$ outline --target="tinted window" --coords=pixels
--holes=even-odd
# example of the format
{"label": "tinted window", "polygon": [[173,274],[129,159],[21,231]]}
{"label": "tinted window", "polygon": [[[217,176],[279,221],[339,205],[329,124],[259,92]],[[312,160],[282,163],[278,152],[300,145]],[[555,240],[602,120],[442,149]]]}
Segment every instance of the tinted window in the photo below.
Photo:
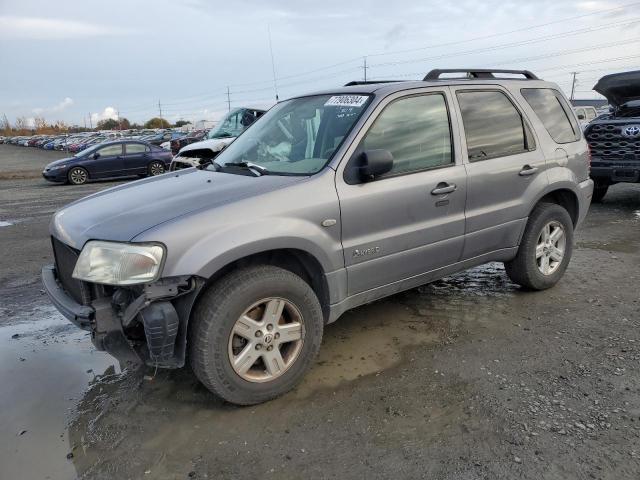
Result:
{"label": "tinted window", "polygon": [[394,158],[394,165],[389,175],[427,169],[452,163],[451,135],[447,108],[444,96],[439,94],[416,96],[398,100],[387,106],[367,133],[360,146],[360,150],[386,149],[390,151]]}
{"label": "tinted window", "polygon": [[104,147],[99,150],[99,152],[101,156],[110,156],[121,155],[122,153],[122,144],[114,144],[116,145],[112,145]]}
{"label": "tinted window", "polygon": [[521,93],[539,118],[552,138],[557,143],[567,143],[579,140],[580,136],[579,132],[580,130],[569,106],[560,93],[552,89],[522,89]]}
{"label": "tinted window", "polygon": [[528,146],[532,143],[529,136],[525,134],[526,128],[521,115],[504,93],[496,91],[459,91],[457,95],[463,120],[469,159],[475,161],[495,157],[521,153],[528,150]]}
{"label": "tinted window", "polygon": [[136,154],[143,153],[149,150],[145,145],[136,143],[129,143],[131,144],[126,144],[126,153],[129,154]]}

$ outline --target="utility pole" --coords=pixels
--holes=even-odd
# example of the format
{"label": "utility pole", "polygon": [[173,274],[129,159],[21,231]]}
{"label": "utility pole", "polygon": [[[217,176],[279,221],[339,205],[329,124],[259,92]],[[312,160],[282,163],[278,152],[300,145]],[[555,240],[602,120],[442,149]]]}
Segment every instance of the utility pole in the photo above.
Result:
{"label": "utility pole", "polygon": [[89,117],[90,128],[93,129],[92,122],[91,112],[89,112],[88,119]]}
{"label": "utility pole", "polygon": [[574,95],[576,83],[576,77],[578,72],[571,72],[572,76],[572,82],[570,100],[573,101],[574,99]]}
{"label": "utility pole", "polygon": [[230,103],[231,105],[230,98],[230,88],[231,87],[227,86],[227,95],[228,111],[230,111]]}
{"label": "utility pole", "polygon": [[159,117],[161,120],[161,124],[162,126],[164,122],[162,122],[163,119],[162,114],[161,103],[160,98],[158,102],[159,112]]}
{"label": "utility pole", "polygon": [[365,55],[363,58],[363,68],[362,66],[364,73],[364,80],[366,83],[367,79],[367,69],[369,68],[367,65],[367,58]]}

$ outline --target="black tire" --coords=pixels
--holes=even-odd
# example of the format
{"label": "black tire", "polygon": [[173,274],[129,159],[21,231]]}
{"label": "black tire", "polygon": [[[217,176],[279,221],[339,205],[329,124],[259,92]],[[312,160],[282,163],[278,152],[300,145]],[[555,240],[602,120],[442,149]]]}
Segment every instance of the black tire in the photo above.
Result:
{"label": "black tire", "polygon": [[163,162],[159,161],[156,160],[149,163],[148,168],[148,175],[151,176],[156,176],[165,173],[166,169],[165,165]]}
{"label": "black tire", "polygon": [[68,171],[67,178],[69,183],[75,185],[80,185],[84,184],[88,181],[89,177],[87,170],[81,167],[73,167]]}
{"label": "black tire", "polygon": [[608,183],[594,182],[594,189],[592,199],[592,203],[601,203],[607,192],[610,185]]}
{"label": "black tire", "polygon": [[[534,290],[543,290],[552,287],[560,280],[568,265],[572,254],[574,226],[569,213],[560,205],[552,203],[539,203],[530,215],[516,258],[504,264],[506,272],[512,281],[524,287]],[[554,271],[548,275],[543,274],[539,267],[536,255],[536,250],[543,228],[548,224],[555,221],[562,225],[566,238],[562,260]]]}
{"label": "black tire", "polygon": [[[260,265],[235,271],[220,279],[205,291],[195,307],[189,327],[189,356],[192,369],[201,382],[212,392],[228,402],[239,405],[250,405],[264,402],[279,396],[292,389],[302,378],[314,360],[319,350],[322,339],[324,321],[321,306],[313,290],[303,279],[291,272],[274,266]],[[296,306],[303,319],[304,333],[302,345],[293,363],[279,376],[272,380],[260,383],[245,380],[233,369],[228,348],[232,329],[243,312],[256,302],[269,297],[282,298]]]}

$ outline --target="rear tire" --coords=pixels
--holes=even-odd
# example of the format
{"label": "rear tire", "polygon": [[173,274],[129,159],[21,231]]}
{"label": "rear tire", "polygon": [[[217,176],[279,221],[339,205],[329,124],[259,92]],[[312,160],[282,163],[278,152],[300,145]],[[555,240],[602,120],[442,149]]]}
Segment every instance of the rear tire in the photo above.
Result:
{"label": "rear tire", "polygon": [[596,203],[600,203],[608,192],[609,184],[600,182],[595,182],[593,191],[592,202]]}
{"label": "rear tire", "polygon": [[524,287],[534,290],[543,290],[552,287],[560,280],[568,265],[571,257],[573,244],[573,223],[566,209],[557,204],[549,203],[539,203],[530,215],[516,258],[504,264],[506,272],[512,281]]}
{"label": "rear tire", "polygon": [[67,177],[70,184],[76,185],[80,185],[84,184],[88,181],[89,177],[87,170],[81,167],[74,167],[68,172]]}
{"label": "rear tire", "polygon": [[166,168],[164,163],[156,160],[156,161],[151,162],[148,166],[148,175],[151,176],[156,176],[165,173]]}
{"label": "rear tire", "polygon": [[210,391],[228,402],[240,405],[250,405],[264,402],[279,396],[292,389],[302,378],[314,360],[320,348],[324,324],[322,312],[317,296],[304,280],[291,272],[274,266],[261,265],[237,270],[220,279],[205,292],[194,309],[189,327],[190,362],[196,376]]}

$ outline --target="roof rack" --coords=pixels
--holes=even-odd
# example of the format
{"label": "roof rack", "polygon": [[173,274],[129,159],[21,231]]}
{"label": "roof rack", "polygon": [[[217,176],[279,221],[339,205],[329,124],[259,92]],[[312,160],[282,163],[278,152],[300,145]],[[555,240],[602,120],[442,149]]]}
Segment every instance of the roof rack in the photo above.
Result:
{"label": "roof rack", "polygon": [[373,84],[388,83],[392,83],[401,82],[405,80],[376,80],[374,81],[351,81],[345,84],[344,87],[348,86],[367,85]]}
{"label": "roof rack", "polygon": [[433,69],[424,77],[423,81],[432,80],[438,80],[442,74],[451,73],[464,73],[469,78],[478,79],[489,78],[487,79],[499,78],[493,74],[507,74],[522,75],[528,80],[538,80],[538,76],[527,70],[518,70],[496,69]]}

